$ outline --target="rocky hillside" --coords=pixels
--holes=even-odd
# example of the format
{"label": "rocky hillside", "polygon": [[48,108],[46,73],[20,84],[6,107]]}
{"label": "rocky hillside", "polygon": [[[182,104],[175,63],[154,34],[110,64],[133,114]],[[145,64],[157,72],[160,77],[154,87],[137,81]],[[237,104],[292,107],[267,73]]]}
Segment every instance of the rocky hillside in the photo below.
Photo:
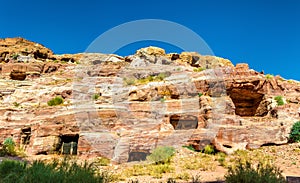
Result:
{"label": "rocky hillside", "polygon": [[155,146],[171,145],[175,147],[180,147],[184,145],[192,145],[195,149],[200,150],[207,144],[213,144],[217,150],[230,154],[238,149],[251,149],[263,146],[288,143],[291,126],[300,119],[300,85],[297,81],[286,80],[278,76],[266,75],[251,69],[244,63],[234,66],[229,60],[213,56],[205,56],[192,52],[174,53],[166,54],[163,49],[154,47],[142,48],[133,55],[125,57],[109,54],[86,53],[71,55],[56,55],[50,50],[39,44],[31,42],[21,38],[0,39],[0,115],[0,144],[8,137],[12,137],[25,150],[28,155],[49,154],[76,154],[83,157],[102,156],[107,157],[118,163],[130,161],[143,160]]}

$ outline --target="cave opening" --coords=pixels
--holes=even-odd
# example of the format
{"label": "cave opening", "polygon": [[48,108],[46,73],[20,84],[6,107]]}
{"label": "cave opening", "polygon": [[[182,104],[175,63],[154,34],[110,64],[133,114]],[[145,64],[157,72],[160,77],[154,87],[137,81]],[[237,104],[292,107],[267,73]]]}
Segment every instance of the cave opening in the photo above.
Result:
{"label": "cave opening", "polygon": [[172,126],[173,126],[175,130],[182,130],[197,129],[198,125],[198,118],[196,116],[190,115],[171,115],[170,118],[170,122]]}
{"label": "cave opening", "polygon": [[147,156],[151,153],[145,152],[136,152],[138,151],[134,152],[135,151],[129,153],[128,162],[137,161],[145,161]]}
{"label": "cave opening", "polygon": [[263,99],[264,95],[256,92],[250,89],[234,89],[232,90],[227,92],[232,100],[235,106],[235,111],[236,115],[248,117],[246,116],[255,116],[257,109]]}
{"label": "cave opening", "polygon": [[71,134],[69,135],[61,135],[60,138],[60,145],[59,150],[61,154],[68,155],[77,155],[77,151],[79,135],[77,134]]}

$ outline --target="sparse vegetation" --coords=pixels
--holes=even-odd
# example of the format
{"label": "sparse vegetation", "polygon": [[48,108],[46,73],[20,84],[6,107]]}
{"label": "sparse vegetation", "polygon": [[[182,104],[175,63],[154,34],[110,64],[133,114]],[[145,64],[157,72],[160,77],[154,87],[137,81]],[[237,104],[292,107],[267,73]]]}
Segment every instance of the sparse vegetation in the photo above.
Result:
{"label": "sparse vegetation", "polygon": [[224,167],[226,167],[226,154],[222,152],[218,152],[220,153],[217,153],[218,159],[217,159],[220,165]]}
{"label": "sparse vegetation", "polygon": [[58,96],[56,96],[56,97],[52,99],[47,102],[48,106],[56,106],[62,104],[64,101],[62,97]]}
{"label": "sparse vegetation", "polygon": [[284,105],[284,101],[282,96],[277,96],[274,98],[276,101],[278,106]]}
{"label": "sparse vegetation", "polygon": [[146,84],[150,82],[161,81],[162,81],[167,77],[171,75],[168,73],[159,73],[157,76],[153,76],[151,75],[147,77],[139,79],[131,78],[125,78],[123,79],[124,83],[128,86],[129,85],[135,85]]}
{"label": "sparse vegetation", "polygon": [[167,181],[167,183],[176,183],[176,180],[173,178],[168,178]]}
{"label": "sparse vegetation", "polygon": [[13,53],[11,57],[13,60],[17,60],[17,59],[19,56],[19,54],[15,53],[14,54]]}
{"label": "sparse vegetation", "polygon": [[19,104],[21,103],[15,102],[12,104],[16,107],[19,107],[21,105]]}
{"label": "sparse vegetation", "polygon": [[290,133],[290,136],[289,137],[292,142],[300,142],[300,121],[299,121],[295,123],[294,123]]}
{"label": "sparse vegetation", "polygon": [[181,161],[181,167],[185,169],[192,170],[203,170],[201,171],[214,170],[216,167],[217,166],[213,163],[211,162],[214,162],[214,156],[201,153],[198,154],[194,156],[192,156],[188,158],[181,158],[180,163]]}
{"label": "sparse vegetation", "polygon": [[200,97],[204,94],[200,92],[198,94],[199,98]]}
{"label": "sparse vegetation", "polygon": [[198,174],[193,176],[192,177],[192,183],[200,183],[201,181],[200,180],[201,176]]}
{"label": "sparse vegetation", "polygon": [[131,78],[124,78],[123,80],[124,82],[127,86],[132,85],[136,84],[135,83],[135,79]]}
{"label": "sparse vegetation", "polygon": [[190,179],[190,174],[186,172],[183,172],[179,174],[175,177],[178,179],[185,180],[186,181]]}
{"label": "sparse vegetation", "polygon": [[170,75],[166,73],[159,73],[159,75],[155,77],[154,76],[154,80],[162,81],[163,80]]}
{"label": "sparse vegetation", "polygon": [[100,96],[99,94],[93,94],[92,96],[92,100],[98,100]]}
{"label": "sparse vegetation", "polygon": [[158,147],[154,149],[150,155],[148,156],[147,157],[148,160],[155,163],[156,164],[166,164],[170,163],[170,161],[172,157],[175,153],[175,148],[173,147],[165,146],[161,146],[163,147]]}
{"label": "sparse vegetation", "polygon": [[160,97],[160,102],[165,102],[166,100],[163,96],[161,99]]}
{"label": "sparse vegetation", "polygon": [[231,157],[228,163],[229,165],[227,166],[230,166],[237,162],[237,160],[243,163],[245,163],[248,161],[251,163],[258,163],[258,162],[263,165],[271,164],[274,160],[274,158],[273,157],[266,154],[258,150],[254,151],[238,150],[234,152],[234,153]]}
{"label": "sparse vegetation", "polygon": [[228,172],[225,176],[226,182],[229,183],[242,183],[240,182],[247,183],[254,183],[252,182],[259,183],[284,183],[286,182],[282,174],[282,171],[280,170],[276,167],[269,165],[271,164],[266,164],[266,165],[258,163],[257,166],[253,166],[248,160],[244,163],[240,161],[239,161],[237,165],[230,167],[229,166]]}
{"label": "sparse vegetation", "polygon": [[136,176],[140,176],[149,175],[155,178],[161,178],[164,173],[171,173],[175,171],[174,167],[169,164],[147,164],[143,165],[139,164],[141,165],[135,165],[123,171],[122,174],[126,175],[127,177]]}
{"label": "sparse vegetation", "polygon": [[275,76],[271,74],[267,74],[266,73],[265,78],[269,80],[270,79],[271,79]]}
{"label": "sparse vegetation", "polygon": [[138,183],[140,182],[136,179],[137,180],[130,180],[126,183]]}
{"label": "sparse vegetation", "polygon": [[193,71],[196,72],[200,72],[206,69],[204,68],[198,67],[200,68],[194,68]]}

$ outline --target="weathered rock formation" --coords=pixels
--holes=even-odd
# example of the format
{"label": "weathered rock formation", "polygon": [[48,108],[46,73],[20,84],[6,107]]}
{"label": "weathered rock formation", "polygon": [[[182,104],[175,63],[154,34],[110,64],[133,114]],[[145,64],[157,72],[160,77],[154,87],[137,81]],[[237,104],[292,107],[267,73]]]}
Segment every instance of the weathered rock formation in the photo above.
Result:
{"label": "weathered rock formation", "polygon": [[[234,66],[229,60],[213,56],[203,56],[197,53],[166,54],[163,49],[151,47],[138,50],[136,54],[124,58],[116,55],[96,54],[87,53],[68,56],[68,63],[61,62],[55,63],[50,61],[19,63],[0,63],[1,72],[0,93],[1,100],[0,119],[0,143],[6,138],[12,136],[17,143],[24,148],[29,155],[58,153],[63,154],[76,154],[80,156],[105,156],[118,163],[143,159],[156,146],[171,145],[177,147],[190,144],[199,150],[208,144],[212,144],[219,150],[229,154],[238,149],[246,149],[257,148],[264,145],[287,143],[291,126],[299,119],[300,86],[298,82],[285,80],[279,76],[269,77],[248,68],[248,64],[238,64]],[[57,96],[61,96],[64,100],[64,104],[57,106],[48,106],[46,102]],[[279,106],[273,97],[281,95],[285,101],[285,105]],[[74,60],[80,61],[77,65]],[[46,53],[52,55],[51,51]]]}

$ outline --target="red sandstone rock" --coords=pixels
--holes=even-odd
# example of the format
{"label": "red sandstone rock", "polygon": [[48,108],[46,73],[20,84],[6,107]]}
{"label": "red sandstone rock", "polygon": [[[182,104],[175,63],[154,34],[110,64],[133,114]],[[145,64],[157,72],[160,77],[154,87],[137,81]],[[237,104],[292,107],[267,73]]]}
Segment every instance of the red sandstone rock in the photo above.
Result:
{"label": "red sandstone rock", "polygon": [[[227,153],[231,153],[238,149],[257,148],[263,145],[274,144],[283,144],[287,142],[290,128],[299,118],[299,98],[300,86],[298,82],[286,81],[279,77],[267,78],[262,74],[250,69],[247,64],[239,64],[234,67],[228,60],[212,56],[203,56],[196,53],[166,54],[164,50],[153,47],[138,50],[135,55],[124,58],[115,55],[95,54],[82,54],[73,56],[82,64],[42,62],[30,63],[9,63],[1,64],[1,77],[0,94],[1,98],[0,121],[0,143],[12,135],[16,142],[26,147],[26,151],[29,155],[36,154],[66,153],[63,149],[69,147],[71,151],[86,157],[105,156],[119,163],[138,159],[149,153],[155,147],[161,145],[171,145],[177,147],[190,144],[200,151],[206,144],[212,144],[219,150]],[[27,79],[23,81],[12,81],[7,76],[15,70],[26,73],[39,73],[39,77]],[[65,100],[63,105],[49,107],[46,102],[56,96],[62,96]],[[285,100],[291,102],[279,107],[273,97],[278,95],[282,95]],[[141,79],[156,77],[161,73],[167,74],[162,80],[146,81]],[[72,62],[72,55],[65,55],[56,58]],[[129,78],[133,79],[137,84],[129,84],[124,81]],[[199,67],[207,69],[200,72],[193,70]],[[24,139],[29,139],[28,144],[24,144]]]}

